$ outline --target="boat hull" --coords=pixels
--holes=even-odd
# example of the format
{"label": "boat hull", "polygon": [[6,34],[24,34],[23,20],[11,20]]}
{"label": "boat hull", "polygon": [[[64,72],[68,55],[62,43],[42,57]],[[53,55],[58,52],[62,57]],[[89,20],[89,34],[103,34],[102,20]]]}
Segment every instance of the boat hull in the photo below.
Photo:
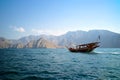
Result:
{"label": "boat hull", "polygon": [[69,51],[72,52],[90,52],[94,50],[96,48],[87,49],[89,48],[85,49],[79,49],[69,48]]}
{"label": "boat hull", "polygon": [[94,50],[95,48],[99,47],[98,43],[100,42],[93,42],[95,43],[91,43],[79,45],[78,46],[77,48],[70,48],[72,47],[68,48],[70,50],[68,51],[75,52],[90,52]]}

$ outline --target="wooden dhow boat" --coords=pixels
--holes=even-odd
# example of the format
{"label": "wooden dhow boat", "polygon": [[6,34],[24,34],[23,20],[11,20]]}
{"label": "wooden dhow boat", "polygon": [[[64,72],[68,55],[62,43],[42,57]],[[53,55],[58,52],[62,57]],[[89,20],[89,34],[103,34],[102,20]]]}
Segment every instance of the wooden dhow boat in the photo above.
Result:
{"label": "wooden dhow boat", "polygon": [[68,49],[70,50],[68,51],[75,52],[90,52],[94,50],[95,48],[99,47],[99,43],[101,42],[93,42],[91,43],[83,44],[75,46],[77,47],[75,48],[69,47]]}

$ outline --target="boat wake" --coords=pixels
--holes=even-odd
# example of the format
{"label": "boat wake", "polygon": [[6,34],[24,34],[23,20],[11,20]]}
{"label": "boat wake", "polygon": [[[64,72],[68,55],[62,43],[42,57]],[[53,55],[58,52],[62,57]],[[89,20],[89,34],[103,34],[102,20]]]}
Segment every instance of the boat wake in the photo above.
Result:
{"label": "boat wake", "polygon": [[94,53],[103,54],[120,54],[120,52],[106,52],[98,51],[94,51]]}
{"label": "boat wake", "polygon": [[110,54],[120,54],[120,52],[113,52]]}

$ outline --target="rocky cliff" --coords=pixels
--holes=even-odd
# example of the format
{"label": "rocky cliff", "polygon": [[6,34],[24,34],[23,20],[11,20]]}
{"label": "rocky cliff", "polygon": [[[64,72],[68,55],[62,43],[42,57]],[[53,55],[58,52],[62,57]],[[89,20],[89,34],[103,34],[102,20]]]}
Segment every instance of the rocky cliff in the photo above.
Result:
{"label": "rocky cliff", "polygon": [[43,38],[41,38],[35,41],[31,41],[24,47],[27,48],[58,48],[58,46],[54,43],[50,41]]}
{"label": "rocky cliff", "polygon": [[67,46],[65,45],[73,44],[75,45],[87,43],[91,42],[98,41],[98,36],[100,36],[101,37],[99,41],[100,41],[100,47],[115,48],[120,48],[120,34],[105,30],[91,30],[87,32],[85,31],[70,31],[63,35],[59,36],[55,36],[49,35],[51,36],[46,35],[32,36],[34,35],[30,36],[24,37],[17,40],[9,40],[4,38],[0,38],[0,48],[59,48]]}

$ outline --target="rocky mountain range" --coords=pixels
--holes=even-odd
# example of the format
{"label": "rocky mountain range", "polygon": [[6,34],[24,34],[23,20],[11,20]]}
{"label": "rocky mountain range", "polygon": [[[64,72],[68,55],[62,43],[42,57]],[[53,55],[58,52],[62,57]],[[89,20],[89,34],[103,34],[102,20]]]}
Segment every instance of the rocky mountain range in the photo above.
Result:
{"label": "rocky mountain range", "polygon": [[[80,31],[70,31],[65,34],[60,36],[46,35],[42,35],[36,36],[32,35],[20,38],[21,39],[16,40],[12,40],[6,39],[1,37],[0,40],[0,48],[65,48],[63,47],[68,46],[82,44],[92,42],[99,41],[100,43],[100,47],[115,48],[120,48],[120,34],[116,33],[106,30],[94,30],[86,31],[82,31],[78,30]],[[100,40],[98,40],[98,36],[100,36]]]}

